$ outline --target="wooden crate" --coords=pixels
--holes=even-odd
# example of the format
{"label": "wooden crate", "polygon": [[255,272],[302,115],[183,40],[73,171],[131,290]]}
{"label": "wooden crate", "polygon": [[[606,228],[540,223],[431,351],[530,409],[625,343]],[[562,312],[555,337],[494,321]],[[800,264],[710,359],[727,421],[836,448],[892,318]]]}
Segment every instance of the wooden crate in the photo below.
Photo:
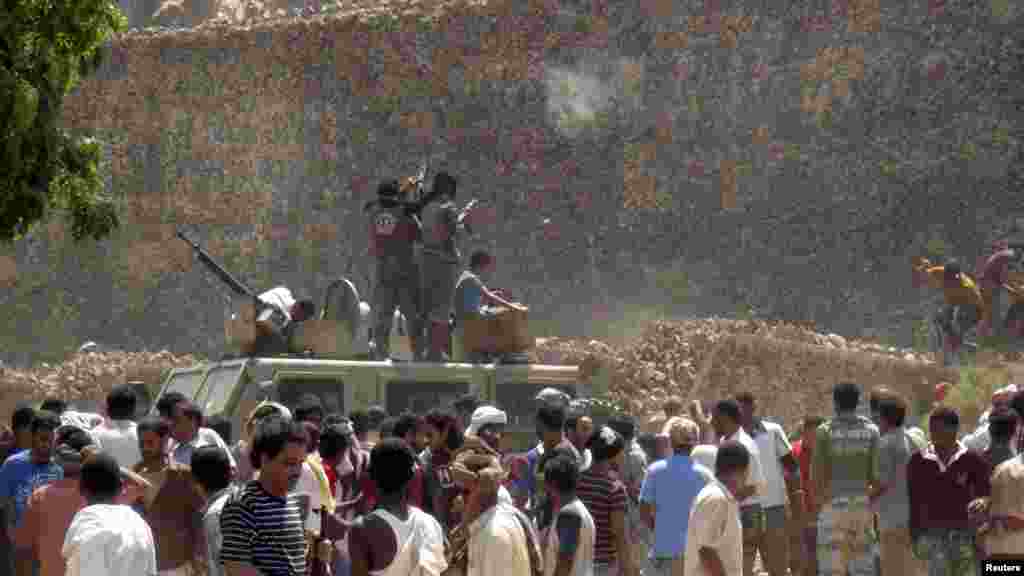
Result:
{"label": "wooden crate", "polygon": [[232,312],[225,320],[224,326],[226,343],[229,349],[245,353],[251,352],[256,341],[258,331],[255,322],[255,307],[252,301],[246,300],[236,300],[232,306]]}
{"label": "wooden crate", "polygon": [[493,315],[465,318],[464,323],[464,345],[467,351],[501,354],[522,352],[531,349],[534,345],[534,340],[528,333],[528,311],[499,308]]}
{"label": "wooden crate", "polygon": [[292,352],[301,353],[307,350],[312,351],[316,356],[324,358],[341,359],[352,357],[352,334],[346,325],[332,320],[310,319],[296,324],[291,334],[289,342],[289,348]]}

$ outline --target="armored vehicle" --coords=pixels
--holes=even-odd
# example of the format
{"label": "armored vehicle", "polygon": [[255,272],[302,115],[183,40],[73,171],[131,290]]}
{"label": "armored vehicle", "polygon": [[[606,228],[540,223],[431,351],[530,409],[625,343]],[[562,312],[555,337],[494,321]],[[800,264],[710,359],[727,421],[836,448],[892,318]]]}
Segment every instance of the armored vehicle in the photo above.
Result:
{"label": "armored vehicle", "polygon": [[309,393],[318,396],[328,412],[347,412],[379,404],[391,414],[399,414],[407,409],[421,414],[436,406],[447,406],[459,395],[472,392],[483,401],[500,407],[508,413],[509,423],[506,428],[506,449],[521,450],[535,442],[534,410],[536,394],[545,387],[557,388],[576,398],[603,393],[583,378],[577,366],[522,364],[475,364],[361,361],[286,357],[255,357],[212,362],[170,372],[153,398],[170,391],[178,391],[194,401],[209,416],[220,415],[229,419],[236,437],[241,432],[244,417],[262,400],[272,400],[291,405],[300,395]]}

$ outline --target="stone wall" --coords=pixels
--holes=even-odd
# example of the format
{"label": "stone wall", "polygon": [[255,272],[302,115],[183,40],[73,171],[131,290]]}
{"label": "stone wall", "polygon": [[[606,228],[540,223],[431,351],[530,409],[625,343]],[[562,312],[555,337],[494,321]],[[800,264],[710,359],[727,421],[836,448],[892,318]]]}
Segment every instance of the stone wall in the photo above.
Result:
{"label": "stone wall", "polygon": [[909,345],[914,325],[934,302],[910,286],[909,258],[920,253],[958,255],[972,266],[984,243],[1024,222],[1024,196],[1011,193],[1012,162],[1020,162],[1020,112],[1005,93],[992,96],[990,75],[980,68],[1003,38],[1020,41],[1022,5],[1004,2],[960,8],[958,3],[840,1],[788,7],[746,2],[642,0],[577,2],[498,0],[440,5],[374,8],[243,26],[205,25],[193,30],[132,32],[114,42],[107,65],[66,103],[67,126],[95,133],[108,144],[109,187],[125,204],[125,225],[111,240],[92,245],[72,246],[59,223],[49,224],[0,256],[0,281],[6,281],[2,358],[17,363],[53,357],[87,339],[121,347],[218,354],[227,293],[173,237],[174,226],[187,223],[211,253],[257,290],[283,283],[320,299],[329,280],[348,274],[368,293],[364,204],[382,177],[411,174],[424,156],[459,175],[461,198],[479,197],[490,210],[481,238],[500,258],[496,281],[531,304],[537,329],[562,335],[624,333],[640,318],[660,314],[755,314],[807,321],[846,335],[874,335]]}

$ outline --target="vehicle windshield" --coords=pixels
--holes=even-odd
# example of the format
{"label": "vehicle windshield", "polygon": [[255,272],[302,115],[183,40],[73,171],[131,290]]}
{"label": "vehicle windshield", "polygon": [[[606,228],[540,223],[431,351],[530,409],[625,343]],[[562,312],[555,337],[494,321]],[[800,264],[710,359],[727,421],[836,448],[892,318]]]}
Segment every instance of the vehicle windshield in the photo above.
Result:
{"label": "vehicle windshield", "polygon": [[202,397],[197,399],[197,403],[203,410],[205,414],[216,414],[222,412],[235,389],[245,368],[245,363],[236,363],[238,364],[220,365],[211,369],[207,377],[205,386],[201,394]]}
{"label": "vehicle windshield", "polygon": [[203,381],[204,370],[200,369],[199,370],[177,371],[172,374],[168,383],[161,395],[164,395],[170,392],[178,392],[190,399],[194,399]]}

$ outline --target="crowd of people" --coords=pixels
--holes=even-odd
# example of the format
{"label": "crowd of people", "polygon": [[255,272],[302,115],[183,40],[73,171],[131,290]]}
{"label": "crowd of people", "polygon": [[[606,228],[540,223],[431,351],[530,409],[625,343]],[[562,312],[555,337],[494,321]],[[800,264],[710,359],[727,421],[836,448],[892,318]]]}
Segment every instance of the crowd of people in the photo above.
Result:
{"label": "crowd of people", "polygon": [[858,415],[863,393],[856,384],[844,382],[833,387],[834,414],[808,416],[793,434],[757,414],[755,395],[746,393],[707,404],[669,399],[654,433],[641,433],[635,418],[617,413],[601,422],[559,390],[545,389],[536,398],[537,444],[525,454],[504,453],[505,412],[468,395],[425,414],[388,415],[380,406],[345,414],[326,413],[317,396],[303,396],[291,407],[267,400],[246,416],[241,438],[233,442],[229,421],[205,417],[201,409],[180,394],[168,393],[157,400],[156,414],[135,421],[136,397],[127,385],[110,391],[102,419],[83,417],[56,400],[16,409],[0,478],[0,497],[5,513],[5,572],[21,576],[205,575],[464,576],[749,576],[758,567],[769,575],[964,576],[978,573],[981,562],[1020,561],[1024,548],[1024,410],[1024,393],[1011,386],[998,391],[976,430],[966,431],[956,411],[938,400],[928,416],[928,432],[906,425],[908,403],[893,391],[878,387],[867,397],[868,415]]}

